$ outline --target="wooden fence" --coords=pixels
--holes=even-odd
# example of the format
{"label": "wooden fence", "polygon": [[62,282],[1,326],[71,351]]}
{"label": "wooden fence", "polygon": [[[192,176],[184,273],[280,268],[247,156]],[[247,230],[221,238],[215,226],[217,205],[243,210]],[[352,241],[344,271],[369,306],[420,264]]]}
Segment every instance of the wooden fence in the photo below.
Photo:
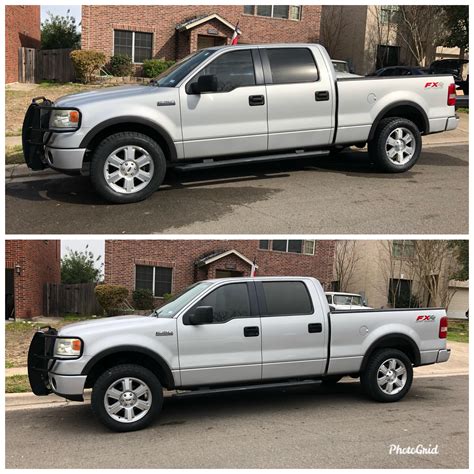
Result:
{"label": "wooden fence", "polygon": [[19,48],[19,82],[38,83],[42,81],[73,82],[76,78],[74,67],[70,58],[71,49],[36,50],[31,48]]}
{"label": "wooden fence", "polygon": [[43,312],[47,316],[63,316],[67,314],[84,315],[102,314],[102,309],[97,300],[94,291],[96,284],[92,283],[84,283],[82,284],[46,284],[44,289],[45,293],[44,302],[45,307]]}

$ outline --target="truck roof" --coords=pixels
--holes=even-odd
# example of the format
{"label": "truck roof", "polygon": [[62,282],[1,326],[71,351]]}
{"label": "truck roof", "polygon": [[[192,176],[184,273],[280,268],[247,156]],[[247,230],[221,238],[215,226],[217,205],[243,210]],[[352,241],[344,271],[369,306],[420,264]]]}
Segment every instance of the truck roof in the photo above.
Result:
{"label": "truck roof", "polygon": [[215,46],[203,49],[213,50],[234,49],[262,48],[269,47],[278,47],[283,48],[288,47],[316,47],[321,48],[321,45],[316,43],[265,43],[263,44],[244,44]]}
{"label": "truck roof", "polygon": [[258,276],[254,277],[241,277],[223,278],[219,278],[204,280],[202,281],[210,282],[235,281],[281,281],[294,280],[309,279],[317,281],[314,277],[302,276]]}

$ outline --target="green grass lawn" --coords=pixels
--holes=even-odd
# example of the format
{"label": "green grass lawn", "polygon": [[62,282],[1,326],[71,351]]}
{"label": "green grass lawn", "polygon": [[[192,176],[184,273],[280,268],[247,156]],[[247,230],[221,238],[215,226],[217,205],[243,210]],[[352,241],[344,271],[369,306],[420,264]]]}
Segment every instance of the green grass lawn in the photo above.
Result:
{"label": "green grass lawn", "polygon": [[21,145],[16,145],[14,146],[7,146],[5,150],[5,163],[8,164],[20,164],[24,163],[23,151]]}
{"label": "green grass lawn", "polygon": [[12,376],[5,377],[5,393],[21,393],[30,392],[31,389],[27,375],[16,375]]}
{"label": "green grass lawn", "polygon": [[448,340],[456,342],[460,342],[469,343],[469,321],[454,320],[450,320],[448,328]]}

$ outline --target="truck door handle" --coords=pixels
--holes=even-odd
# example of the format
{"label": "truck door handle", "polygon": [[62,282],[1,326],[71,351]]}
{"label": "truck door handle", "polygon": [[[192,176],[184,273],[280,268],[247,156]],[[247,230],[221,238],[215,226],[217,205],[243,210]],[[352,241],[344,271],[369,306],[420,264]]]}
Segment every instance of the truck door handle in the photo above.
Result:
{"label": "truck door handle", "polygon": [[329,91],[317,91],[315,94],[315,100],[318,101],[328,101],[329,99]]}
{"label": "truck door handle", "polygon": [[312,324],[308,324],[308,332],[311,333],[321,333],[322,331],[322,324],[320,323],[310,323]]}
{"label": "truck door handle", "polygon": [[253,95],[249,96],[249,105],[252,106],[261,106],[265,104],[265,100],[264,95]]}
{"label": "truck door handle", "polygon": [[255,337],[259,336],[259,327],[255,326],[251,327],[244,327],[244,336],[247,337]]}

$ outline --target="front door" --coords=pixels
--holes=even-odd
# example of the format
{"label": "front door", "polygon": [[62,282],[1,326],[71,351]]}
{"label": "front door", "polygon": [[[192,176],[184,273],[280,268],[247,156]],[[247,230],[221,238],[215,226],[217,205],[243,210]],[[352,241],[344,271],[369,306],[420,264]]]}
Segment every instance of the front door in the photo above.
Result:
{"label": "front door", "polygon": [[232,270],[216,270],[215,277],[216,278],[228,278],[243,277],[243,272]]}
{"label": "front door", "polygon": [[[238,49],[223,53],[180,88],[180,97],[183,141],[185,158],[204,158],[224,155],[267,151],[267,120],[266,93],[263,79],[256,80],[252,50]],[[199,77],[205,75],[216,75],[218,88],[216,92],[193,94],[189,87],[191,83],[197,82]]]}
{"label": "front door", "polygon": [[[330,144],[333,136],[335,113],[333,107],[336,99],[333,95],[334,85],[326,69],[317,65],[316,59],[309,48],[268,48],[261,49],[262,59],[266,76],[268,108],[268,125],[269,131],[268,150],[281,150],[304,149],[309,147],[326,146]],[[319,56],[318,60],[322,63],[323,59]]]}
{"label": "front door", "polygon": [[287,281],[268,281],[256,282],[257,291],[261,316],[262,338],[262,379],[269,379],[287,378],[322,375],[325,371],[327,359],[327,346],[325,326],[325,315],[321,312],[322,305],[318,304],[314,307],[311,301],[318,301],[318,296],[314,288],[302,281],[289,280]]}
{"label": "front door", "polygon": [[6,268],[6,273],[5,285],[6,295],[6,300],[5,305],[6,303],[5,314],[5,319],[9,319],[14,317],[14,270]]}
{"label": "front door", "polygon": [[197,48],[199,50],[212,47],[225,45],[226,43],[226,38],[217,36],[198,35]]}
{"label": "front door", "polygon": [[178,326],[179,361],[182,386],[198,386],[217,384],[261,380],[261,331],[253,282],[231,283],[224,283],[212,290],[190,309],[187,314],[192,314],[198,306],[211,306],[214,311],[214,322],[209,324],[191,325],[187,320],[186,314],[179,318]]}

